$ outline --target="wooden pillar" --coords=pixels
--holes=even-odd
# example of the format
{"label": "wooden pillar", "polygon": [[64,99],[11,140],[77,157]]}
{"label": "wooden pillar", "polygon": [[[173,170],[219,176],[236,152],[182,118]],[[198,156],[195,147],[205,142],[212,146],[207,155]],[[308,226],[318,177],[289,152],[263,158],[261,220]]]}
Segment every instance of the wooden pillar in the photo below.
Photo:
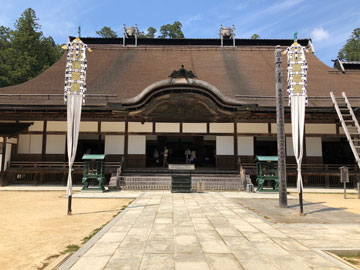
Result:
{"label": "wooden pillar", "polygon": [[5,137],[3,137],[2,150],[1,166],[0,177],[0,186],[4,186],[6,184],[5,181],[5,166],[6,150],[7,138]]}
{"label": "wooden pillar", "polygon": [[235,120],[234,125],[234,158],[235,156],[234,161],[234,167],[235,169],[239,169],[238,166],[238,141],[237,136],[238,138],[237,133],[237,124]]}
{"label": "wooden pillar", "polygon": [[124,149],[124,156],[125,168],[128,167],[128,122],[126,119],[125,126],[125,132]]}
{"label": "wooden pillar", "polygon": [[43,134],[42,141],[42,147],[41,160],[44,161],[45,161],[46,157],[46,152],[47,136],[47,121],[44,121],[43,127],[43,131],[42,136]]}
{"label": "wooden pillar", "polygon": [[282,51],[280,46],[276,46],[275,55],[275,64],[276,68],[275,72],[276,90],[276,105],[277,127],[277,139],[278,161],[278,166],[279,188],[279,206],[282,208],[287,208],[287,188],[286,165],[285,137],[284,109],[283,99],[282,78]]}
{"label": "wooden pillar", "polygon": [[97,149],[98,148],[97,150],[98,154],[101,154],[101,121],[98,121],[98,145]]}
{"label": "wooden pillar", "polygon": [[330,179],[328,172],[328,165],[325,165],[325,173],[326,171],[325,180],[325,188],[330,188],[330,181],[329,177]]}

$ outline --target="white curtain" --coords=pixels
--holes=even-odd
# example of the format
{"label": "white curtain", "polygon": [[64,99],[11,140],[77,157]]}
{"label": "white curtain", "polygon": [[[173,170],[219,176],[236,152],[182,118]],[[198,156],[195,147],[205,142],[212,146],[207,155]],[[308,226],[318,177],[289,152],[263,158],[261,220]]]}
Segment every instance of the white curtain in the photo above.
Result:
{"label": "white curtain", "polygon": [[69,93],[67,97],[67,143],[68,159],[69,169],[67,187],[67,195],[70,196],[72,195],[72,169],[74,162],[78,143],[78,139],[80,126],[81,114],[83,99],[83,94],[77,94]]}
{"label": "white curtain", "polygon": [[297,192],[300,193],[303,189],[303,184],[301,172],[301,167],[303,155],[303,148],[304,130],[305,114],[305,110],[306,96],[302,95],[303,96],[292,95],[290,97],[291,101],[291,114],[292,132],[293,144],[294,154],[296,159],[297,165]]}

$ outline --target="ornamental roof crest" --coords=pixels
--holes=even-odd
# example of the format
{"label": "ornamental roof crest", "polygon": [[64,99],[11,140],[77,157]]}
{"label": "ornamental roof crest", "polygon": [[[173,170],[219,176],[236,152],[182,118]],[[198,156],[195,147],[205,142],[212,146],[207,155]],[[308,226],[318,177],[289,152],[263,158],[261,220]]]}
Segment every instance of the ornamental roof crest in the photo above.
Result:
{"label": "ornamental roof crest", "polygon": [[174,70],[169,76],[169,77],[174,78],[192,78],[190,79],[197,77],[190,69],[189,71],[184,68],[184,65],[181,65],[181,68],[178,70]]}

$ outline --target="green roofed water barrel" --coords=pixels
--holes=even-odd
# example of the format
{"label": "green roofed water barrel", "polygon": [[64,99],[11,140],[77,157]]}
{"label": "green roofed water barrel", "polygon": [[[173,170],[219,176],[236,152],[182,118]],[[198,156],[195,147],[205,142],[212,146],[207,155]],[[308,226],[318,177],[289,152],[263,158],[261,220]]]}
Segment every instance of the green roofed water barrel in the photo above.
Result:
{"label": "green roofed water barrel", "polygon": [[[257,190],[258,192],[267,191],[278,191],[279,182],[278,175],[278,157],[276,156],[256,156],[256,158],[257,178],[256,180],[258,184]],[[264,189],[264,182],[266,181],[270,181],[271,183],[271,188],[269,189]]]}
{"label": "green roofed water barrel", "polygon": [[[104,186],[105,178],[105,154],[84,154],[82,158],[83,162],[84,160],[83,175],[82,180],[83,186],[82,190],[98,190],[103,191],[105,190]],[[94,179],[98,181],[98,186],[95,188],[89,188],[90,180]]]}

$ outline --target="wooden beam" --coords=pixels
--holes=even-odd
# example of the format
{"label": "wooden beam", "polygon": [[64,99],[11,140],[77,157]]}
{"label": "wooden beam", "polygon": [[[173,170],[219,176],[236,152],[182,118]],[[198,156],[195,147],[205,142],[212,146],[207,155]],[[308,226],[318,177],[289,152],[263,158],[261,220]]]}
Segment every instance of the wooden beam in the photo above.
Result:
{"label": "wooden beam", "polygon": [[237,124],[235,120],[234,125],[234,157],[235,155],[234,162],[235,164],[234,165],[235,169],[239,169],[238,166],[238,141],[237,128]]}
{"label": "wooden beam", "polygon": [[282,74],[282,51],[280,46],[276,46],[275,55],[275,61],[276,93],[276,108],[277,130],[277,138],[278,160],[279,194],[279,206],[282,208],[287,208],[287,188],[286,165],[286,154],[285,145],[286,141],[285,136],[285,130],[284,111],[282,81],[283,77]]}
{"label": "wooden beam", "polygon": [[5,184],[5,162],[6,150],[7,138],[5,137],[3,137],[2,150],[1,166],[0,175],[0,186],[4,186]]}
{"label": "wooden beam", "polygon": [[47,136],[47,121],[44,121],[42,135],[42,147],[41,160],[44,161],[46,160],[46,152]]}
{"label": "wooden beam", "polygon": [[125,124],[125,132],[124,149],[124,154],[125,168],[128,167],[128,121],[126,121]]}
{"label": "wooden beam", "polygon": [[98,121],[98,133],[97,131],[98,135],[98,152],[100,155],[101,143],[101,121]]}

